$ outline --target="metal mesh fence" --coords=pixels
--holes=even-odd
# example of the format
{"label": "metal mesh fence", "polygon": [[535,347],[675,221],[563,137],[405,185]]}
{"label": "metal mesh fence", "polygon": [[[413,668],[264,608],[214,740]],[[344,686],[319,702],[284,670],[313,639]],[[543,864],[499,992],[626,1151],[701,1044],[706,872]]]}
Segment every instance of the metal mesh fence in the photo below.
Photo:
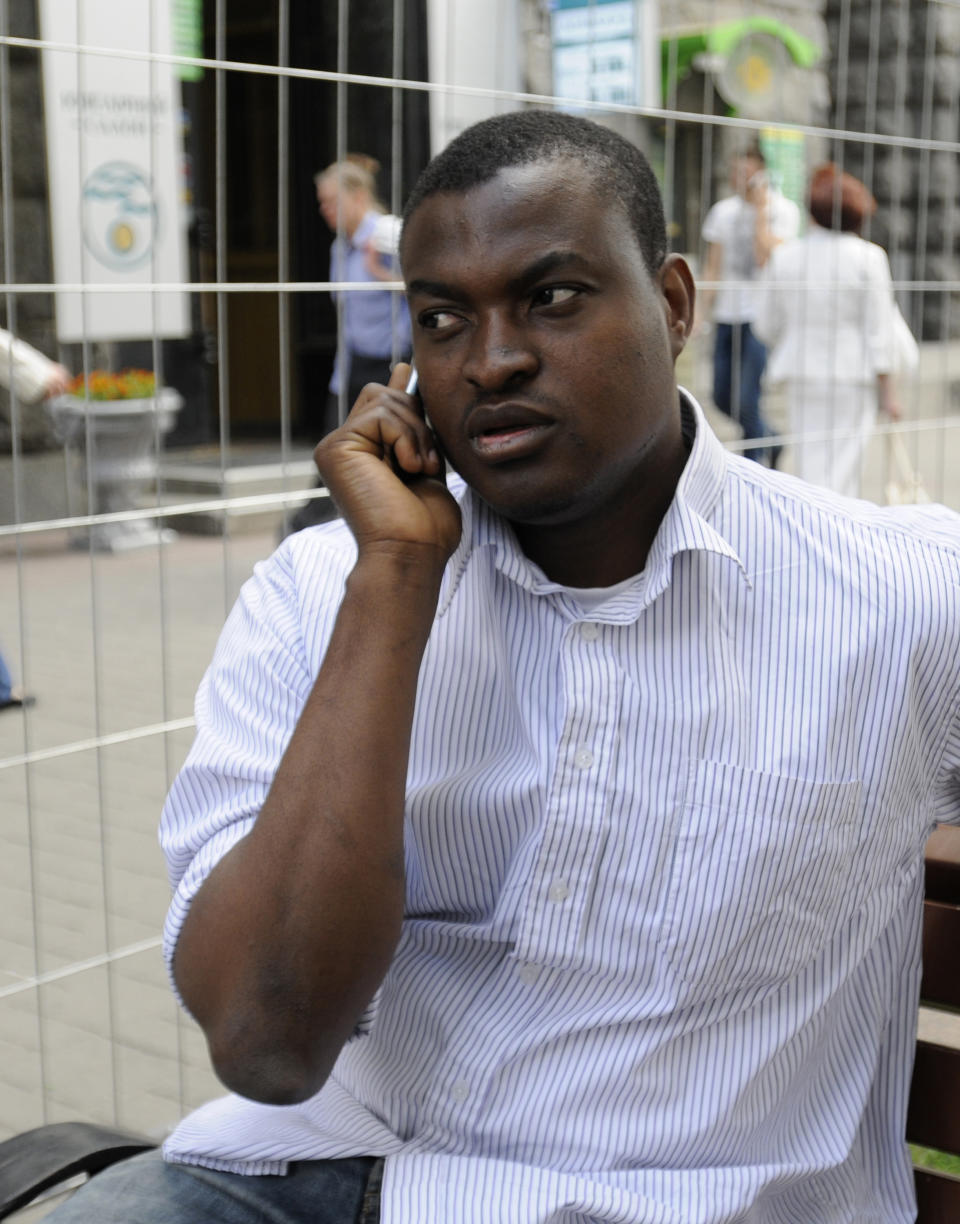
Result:
{"label": "metal mesh fence", "polygon": [[[377,153],[386,208],[395,214],[427,156],[472,119],[525,105],[562,106],[605,120],[646,147],[662,180],[672,244],[704,270],[703,219],[724,190],[729,159],[751,141],[766,149],[771,176],[801,204],[808,170],[828,158],[863,180],[879,202],[864,234],[887,250],[898,302],[920,346],[917,366],[899,378],[902,421],[877,420],[856,459],[859,492],[875,501],[926,496],[960,508],[958,181],[960,7],[944,3],[626,4],[632,24],[613,51],[589,17],[603,2],[584,3],[586,37],[565,60],[556,41],[556,5],[510,0],[488,5],[399,0],[319,6],[296,1],[118,4],[140,15],[139,41],[102,43],[103,0],[76,0],[69,23],[57,23],[57,6],[0,0],[0,193],[4,327],[81,374],[141,366],[179,397],[173,406],[151,388],[135,410],[81,396],[71,410],[12,394],[3,402],[0,495],[0,648],[16,682],[38,698],[34,707],[0,713],[0,788],[4,849],[0,864],[0,1131],[75,1117],[119,1123],[156,1136],[217,1090],[197,1028],[175,1008],[160,957],[158,936],[168,895],[154,829],[165,792],[191,741],[193,695],[225,615],[252,564],[271,550],[288,511],[324,493],[313,488],[310,447],[321,426],[334,353],[344,351],[346,292],[401,291],[399,281],[331,281],[327,267],[328,234],[316,212],[313,173],[359,149]],[[157,225],[130,281],[123,276],[140,238],[98,211],[105,193],[95,141],[127,123],[148,188],[167,191],[143,206]],[[732,450],[749,449],[751,438],[713,406],[711,321],[705,317],[682,358],[679,372]],[[767,384],[762,402],[789,471],[803,439],[841,444],[843,429],[798,430],[782,388]],[[740,38],[800,31],[816,54],[755,44],[755,63],[711,39],[712,28],[740,24]],[[112,81],[122,75],[141,108],[109,102]],[[164,225],[180,245],[169,263],[158,238]],[[632,79],[620,81],[624,40],[633,47]],[[167,140],[176,154],[176,179],[163,181]],[[759,80],[760,101],[730,99]],[[702,291],[731,284],[699,277]],[[145,308],[152,326],[130,322]]]}

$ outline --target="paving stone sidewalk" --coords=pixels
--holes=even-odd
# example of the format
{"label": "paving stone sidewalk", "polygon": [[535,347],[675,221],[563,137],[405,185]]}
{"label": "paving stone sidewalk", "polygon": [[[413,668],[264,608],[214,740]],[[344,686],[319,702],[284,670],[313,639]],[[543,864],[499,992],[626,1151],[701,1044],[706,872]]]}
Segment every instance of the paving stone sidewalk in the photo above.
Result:
{"label": "paving stone sidewalk", "polygon": [[[176,1008],[157,946],[169,892],[155,829],[166,790],[192,739],[192,729],[125,737],[170,720],[190,719],[194,694],[228,608],[255,561],[271,552],[274,536],[262,533],[229,540],[186,536],[169,545],[107,556],[68,551],[63,540],[26,541],[33,549],[20,559],[0,555],[0,640],[12,670],[38,698],[32,710],[0,712],[0,763],[28,754],[54,754],[31,764],[0,767],[0,794],[4,847],[0,865],[0,1136],[40,1123],[80,1117],[121,1124],[160,1138],[185,1111],[218,1092],[199,1032]],[[97,736],[115,736],[117,742],[98,748],[83,745]],[[37,976],[51,980],[39,988],[22,988]]]}

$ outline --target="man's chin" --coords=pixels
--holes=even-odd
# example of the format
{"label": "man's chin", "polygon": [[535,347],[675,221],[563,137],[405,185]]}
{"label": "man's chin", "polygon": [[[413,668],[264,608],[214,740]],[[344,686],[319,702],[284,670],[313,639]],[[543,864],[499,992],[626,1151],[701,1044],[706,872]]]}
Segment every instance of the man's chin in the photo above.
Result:
{"label": "man's chin", "polygon": [[520,526],[537,527],[561,526],[575,520],[583,515],[585,509],[580,503],[579,491],[530,492],[507,498],[487,495],[483,490],[477,490],[479,495],[497,514],[513,524]]}

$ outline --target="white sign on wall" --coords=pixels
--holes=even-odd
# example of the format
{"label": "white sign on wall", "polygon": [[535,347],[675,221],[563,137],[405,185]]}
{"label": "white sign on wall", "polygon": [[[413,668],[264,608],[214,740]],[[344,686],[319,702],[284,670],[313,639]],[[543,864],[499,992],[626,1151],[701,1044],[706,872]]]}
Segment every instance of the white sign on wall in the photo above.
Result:
{"label": "white sign on wall", "polygon": [[654,57],[657,44],[653,6],[640,0],[549,0],[552,22],[554,93],[561,97],[594,102],[633,105],[656,105],[656,73]]}
{"label": "white sign on wall", "polygon": [[[497,19],[491,19],[491,5],[473,0],[427,0],[429,65],[429,79],[433,82],[455,86],[514,91],[522,87],[523,73],[520,58],[522,48],[517,11],[517,0],[497,0]],[[451,91],[438,90],[430,93],[430,122],[431,150],[435,155],[467,126],[497,113],[497,103],[489,98],[476,97]]]}
{"label": "white sign on wall", "polygon": [[[44,50],[43,65],[54,277],[57,283],[147,284],[184,282],[187,267],[181,143],[179,86],[173,66],[148,61],[70,51]],[[188,297],[182,290],[159,292],[61,292],[56,295],[57,332],[61,342],[185,336],[189,329]],[[103,48],[170,53],[171,43],[169,0],[40,0],[41,29],[44,40]]]}

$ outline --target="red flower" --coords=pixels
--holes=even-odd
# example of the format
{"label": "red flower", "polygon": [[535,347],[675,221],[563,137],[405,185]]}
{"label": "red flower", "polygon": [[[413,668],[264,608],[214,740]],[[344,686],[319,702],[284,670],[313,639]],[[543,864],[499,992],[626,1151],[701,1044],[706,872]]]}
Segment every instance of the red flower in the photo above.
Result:
{"label": "red flower", "polygon": [[102,401],[149,398],[156,394],[156,377],[152,371],[140,369],[127,369],[117,373],[99,370],[93,370],[87,375],[80,374],[74,377],[69,386],[69,394],[79,398]]}

